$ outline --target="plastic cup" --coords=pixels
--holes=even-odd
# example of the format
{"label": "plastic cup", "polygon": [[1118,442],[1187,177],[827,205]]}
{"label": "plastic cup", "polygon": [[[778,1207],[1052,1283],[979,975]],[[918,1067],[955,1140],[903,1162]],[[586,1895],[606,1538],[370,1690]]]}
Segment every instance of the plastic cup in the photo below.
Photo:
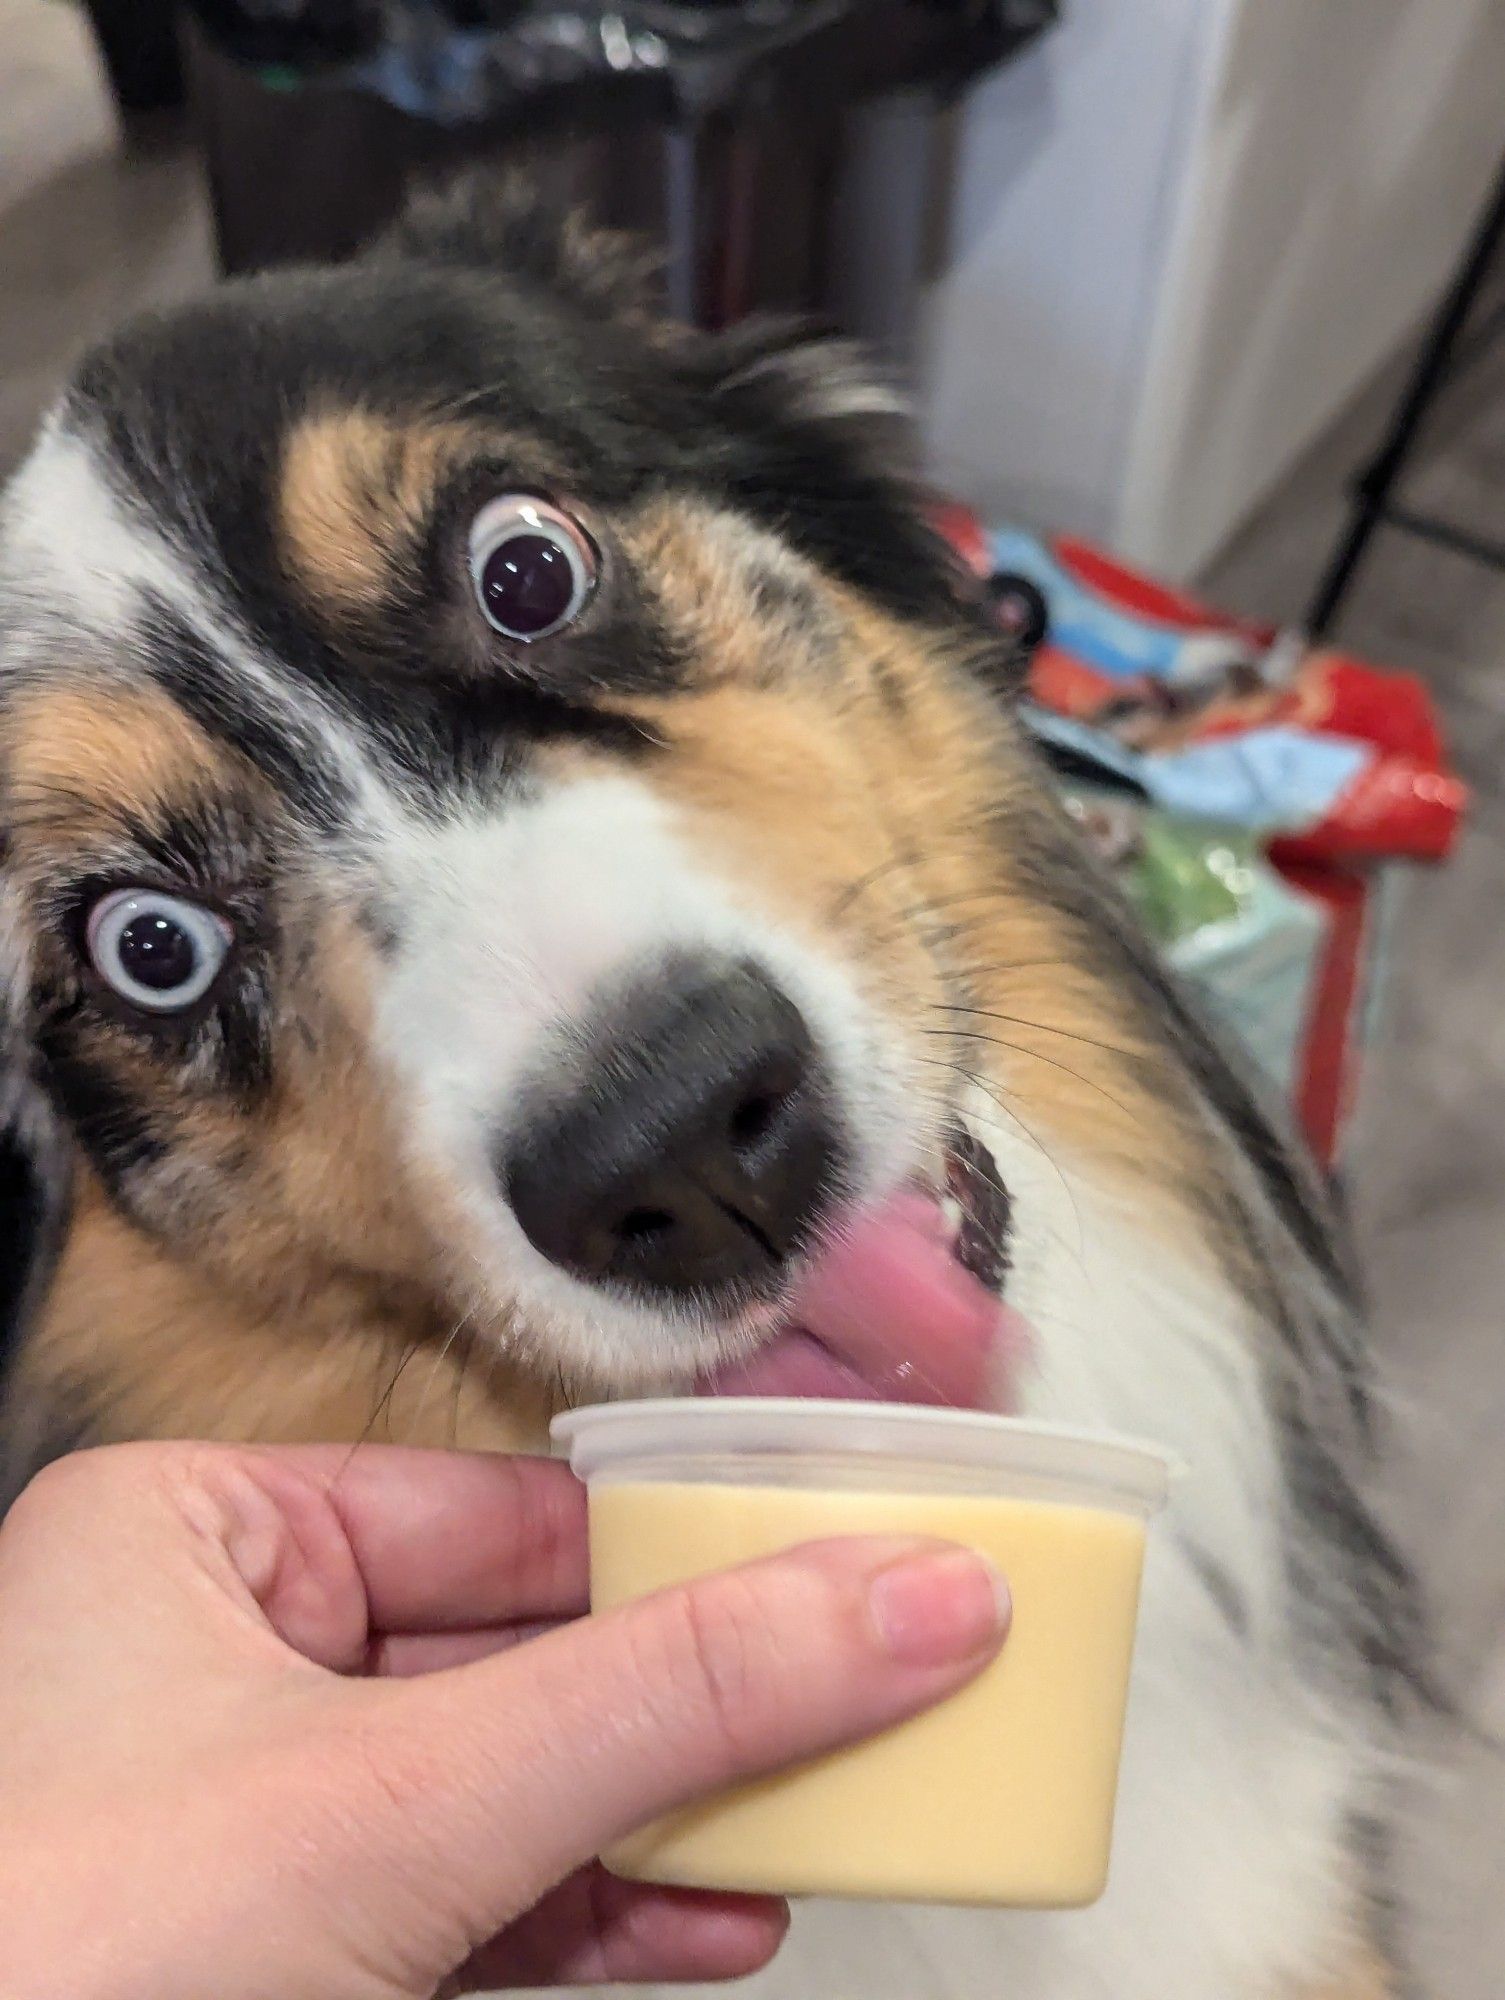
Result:
{"label": "plastic cup", "polygon": [[674,1584],[808,1541],[841,1534],[928,1535],[964,1544],[987,1556],[1008,1580],[1015,1606],[1010,1636],[996,1662],[943,1705],[870,1739],[673,1815],[624,1840],[604,1857],[614,1874],[644,1882],[722,1890],[1031,1907],[1082,1907],[1104,1890],[1147,1523],[1165,1499],[1170,1465],[1163,1452],[1126,1440],[968,1412],[872,1404],[709,1398],[602,1405],[558,1417],[552,1432],[588,1489],[593,1610],[603,1610]]}

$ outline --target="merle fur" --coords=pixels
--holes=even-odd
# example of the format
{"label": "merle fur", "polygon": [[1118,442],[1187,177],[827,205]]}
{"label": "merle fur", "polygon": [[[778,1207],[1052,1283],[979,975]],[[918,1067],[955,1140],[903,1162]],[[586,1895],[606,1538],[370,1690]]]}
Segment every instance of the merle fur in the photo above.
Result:
{"label": "merle fur", "polygon": [[[649,755],[652,741],[625,742],[605,700],[614,687],[672,686],[680,665],[648,599],[622,580],[631,644],[604,645],[589,629],[551,649],[557,680],[546,687],[517,672],[479,678],[470,659],[433,657],[443,552],[416,551],[403,587],[344,632],[319,627],[283,569],[275,528],[279,444],[298,415],[354,405],[402,421],[424,414],[491,418],[500,433],[522,426],[532,443],[515,476],[524,482],[542,466],[607,512],[661,494],[734,508],[894,615],[967,647],[994,691],[1013,682],[1014,666],[959,585],[957,568],[892,467],[889,435],[841,392],[845,357],[832,349],[827,396],[801,329],[753,324],[716,337],[667,334],[650,320],[644,270],[621,246],[572,233],[512,191],[493,197],[474,186],[423,208],[374,253],[341,269],[277,273],[225,286],[198,304],[134,324],[84,362],[67,401],[66,420],[105,439],[123,497],[210,571],[252,644],[264,647],[422,782],[437,763],[452,782],[498,783],[547,737],[600,737]],[[1066,916],[1086,950],[1189,1077],[1192,1102],[1230,1169],[1234,1191],[1207,1190],[1208,1227],[1251,1255],[1293,1365],[1276,1383],[1294,1507],[1307,1530],[1290,1538],[1301,1599],[1320,1623],[1331,1603],[1386,1690],[1418,1680],[1419,1628],[1409,1576],[1360,1499],[1355,1473],[1372,1441],[1366,1363],[1356,1330],[1352,1277],[1327,1192],[1243,1079],[1242,1066],[1164,972],[1084,855],[1062,862],[1063,829],[1001,814],[998,828],[1030,888]],[[148,604],[140,637],[158,683],[219,740],[241,752],[301,808],[334,823],[343,803],[340,778],[310,741],[290,741],[166,605]],[[112,1144],[146,1143],[102,1100],[87,1115]],[[420,676],[403,663],[418,632],[430,642]]]}

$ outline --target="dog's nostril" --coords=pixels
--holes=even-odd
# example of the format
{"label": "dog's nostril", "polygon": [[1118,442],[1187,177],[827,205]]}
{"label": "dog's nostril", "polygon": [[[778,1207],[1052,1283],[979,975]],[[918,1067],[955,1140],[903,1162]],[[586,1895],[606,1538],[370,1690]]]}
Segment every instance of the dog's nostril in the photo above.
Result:
{"label": "dog's nostril", "polygon": [[617,1223],[615,1232],[622,1242],[634,1248],[644,1247],[661,1241],[675,1226],[673,1217],[667,1210],[640,1208],[630,1209]]}
{"label": "dog's nostril", "polygon": [[727,1135],[736,1153],[753,1156],[795,1112],[799,1092],[809,1080],[809,1052],[803,1047],[795,1044],[771,1050],[735,1089],[727,1124]]}
{"label": "dog's nostril", "polygon": [[536,1250],[579,1277],[663,1296],[736,1299],[772,1293],[789,1261],[818,1230],[839,1178],[841,1149],[827,1082],[808,1024],[788,996],[755,967],[685,961],[662,970],[651,985],[621,993],[579,1040],[588,1060],[567,1091],[541,1093],[498,1166],[514,1215]]}
{"label": "dog's nostril", "polygon": [[729,1123],[729,1131],[733,1144],[739,1149],[751,1149],[768,1134],[783,1104],[787,1101],[788,1093],[780,1094],[764,1090],[746,1098],[733,1110]]}

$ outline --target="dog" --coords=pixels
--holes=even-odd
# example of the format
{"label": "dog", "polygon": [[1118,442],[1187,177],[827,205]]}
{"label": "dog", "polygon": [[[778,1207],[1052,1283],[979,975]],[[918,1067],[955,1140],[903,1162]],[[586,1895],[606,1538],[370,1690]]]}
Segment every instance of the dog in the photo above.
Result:
{"label": "dog", "polygon": [[[1375,1424],[1356,1288],[1326,1190],[1081,849],[1011,708],[1015,664],[916,501],[893,399],[846,346],[782,325],[693,333],[661,318],[640,249],[503,186],[422,199],[384,242],[342,267],[258,276],[129,327],[83,360],[9,487],[0,517],[0,781],[8,1198],[26,1227],[11,1268],[3,1459],[11,1490],[60,1450],[127,1437],[402,1440],[537,1449],[561,1400],[733,1387],[971,1402],[1157,1439],[1189,1467],[1151,1541],[1110,1891],[1093,1911],[996,1918],[997,1986],[1023,2000],[1397,2000],[1382,1914],[1394,1716],[1419,1660],[1411,1586],[1359,1497]],[[876,1351],[852,1313],[798,1323],[798,1303],[849,1233],[996,1295],[999,1335]]]}

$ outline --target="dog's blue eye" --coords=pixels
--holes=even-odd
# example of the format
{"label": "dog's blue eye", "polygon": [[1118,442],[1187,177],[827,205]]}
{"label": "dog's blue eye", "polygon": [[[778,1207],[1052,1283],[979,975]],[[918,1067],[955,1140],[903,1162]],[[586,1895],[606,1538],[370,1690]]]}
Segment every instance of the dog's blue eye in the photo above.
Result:
{"label": "dog's blue eye", "polygon": [[474,519],[469,536],[469,567],[480,610],[494,629],[510,639],[528,643],[550,636],[576,618],[589,600],[597,580],[599,560],[594,544],[577,523],[550,503],[524,495],[508,495],[489,502]]}
{"label": "dog's blue eye", "polygon": [[137,1007],[156,1012],[180,1011],[203,997],[219,972],[234,936],[225,920],[193,903],[159,890],[126,888],[108,893],[91,909],[86,926],[87,949],[94,968],[113,990]]}

